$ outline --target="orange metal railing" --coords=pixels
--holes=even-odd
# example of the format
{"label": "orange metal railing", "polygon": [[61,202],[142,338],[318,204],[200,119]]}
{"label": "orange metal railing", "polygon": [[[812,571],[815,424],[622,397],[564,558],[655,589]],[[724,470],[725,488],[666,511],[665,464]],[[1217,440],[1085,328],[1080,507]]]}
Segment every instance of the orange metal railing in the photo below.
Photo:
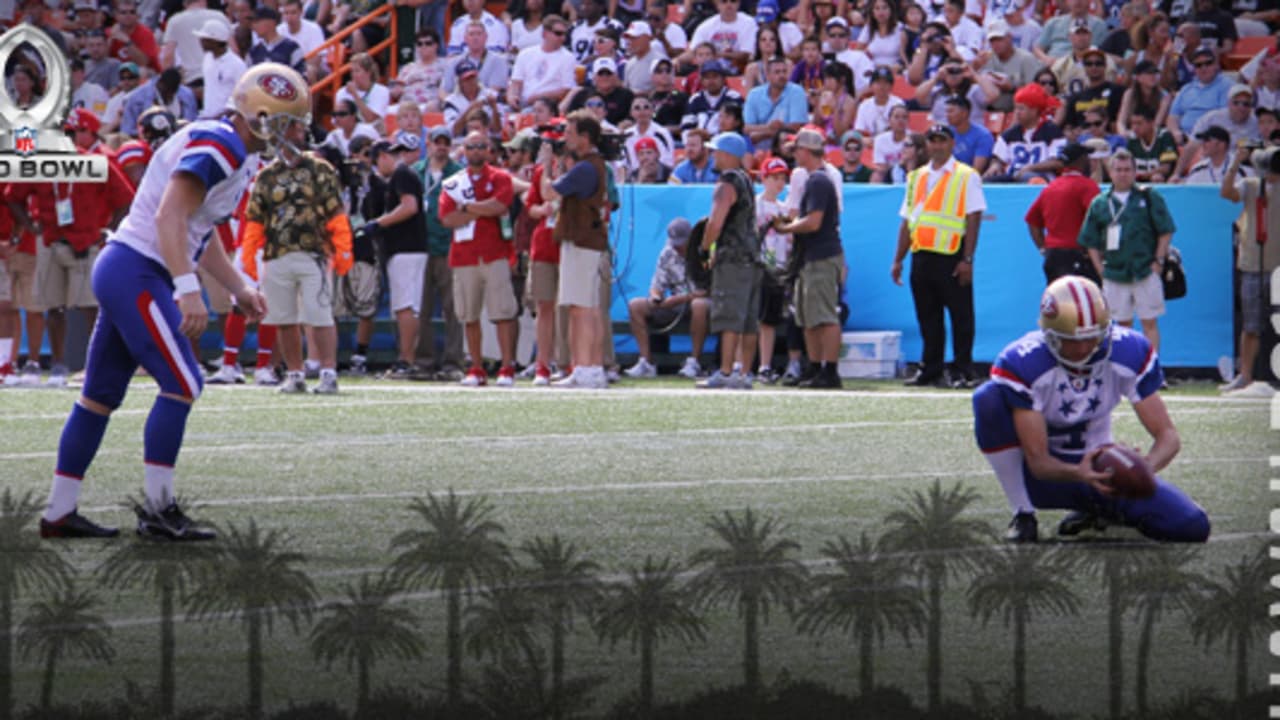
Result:
{"label": "orange metal railing", "polygon": [[368,49],[368,54],[375,57],[385,51],[389,51],[389,62],[387,68],[387,78],[395,77],[398,63],[396,6],[388,2],[345,28],[305,55],[306,61],[324,55],[331,72],[310,86],[313,98],[324,96],[331,100],[342,85],[342,79],[350,67],[348,48],[344,45],[344,41],[364,26],[385,15],[391,16],[386,39]]}

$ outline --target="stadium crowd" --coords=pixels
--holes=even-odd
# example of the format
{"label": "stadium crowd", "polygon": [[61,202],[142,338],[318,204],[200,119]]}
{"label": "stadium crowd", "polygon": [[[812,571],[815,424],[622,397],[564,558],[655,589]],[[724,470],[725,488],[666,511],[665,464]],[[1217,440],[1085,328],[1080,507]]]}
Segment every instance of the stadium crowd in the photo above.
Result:
{"label": "stadium crowd", "polygon": [[[613,276],[608,249],[562,242],[556,221],[575,217],[577,201],[617,208],[619,184],[716,184],[723,167],[745,170],[766,188],[755,200],[758,262],[787,277],[788,236],[778,234],[778,217],[802,234],[806,180],[816,173],[841,183],[908,184],[945,142],[949,159],[977,171],[969,183],[1051,183],[1069,176],[1089,187],[1036,205],[1028,220],[1043,251],[1079,251],[1077,268],[1095,269],[1076,238],[1057,235],[1063,215],[1078,229],[1099,183],[1111,182],[1117,154],[1139,183],[1209,183],[1240,201],[1235,181],[1256,174],[1241,152],[1280,144],[1280,55],[1275,44],[1249,45],[1280,28],[1280,5],[1266,0],[1034,0],[901,0],[683,0],[528,0],[487,4],[481,0],[401,0],[397,34],[414,41],[407,63],[377,47],[393,28],[386,14],[358,26],[335,54],[323,43],[379,7],[367,0],[204,0],[23,0],[5,23],[27,22],[46,30],[71,59],[74,110],[66,126],[82,151],[107,154],[121,182],[105,193],[13,185],[3,188],[0,253],[7,277],[0,304],[0,369],[6,384],[40,384],[42,370],[37,352],[18,364],[19,309],[25,311],[28,347],[39,348],[47,325],[53,354],[48,384],[65,385],[63,309],[95,305],[85,279],[103,237],[120,219],[153,151],[183,122],[218,116],[245,70],[266,61],[288,65],[316,84],[344,57],[351,64],[330,98],[317,92],[309,143],[333,168],[353,261],[300,300],[359,320],[350,369],[365,373],[382,281],[388,286],[399,342],[389,377],[512,385],[517,318],[526,306],[537,315],[537,358],[525,371],[535,383],[598,387],[617,376],[608,306]],[[706,285],[684,275],[690,223],[673,223],[649,293],[629,304],[642,356],[626,373],[640,378],[656,374],[647,335],[689,322],[699,348],[707,332],[719,332]],[[744,339],[740,358],[722,361],[725,373],[829,388],[799,362],[805,336],[766,277],[762,297],[753,297],[762,338],[788,337],[785,372],[770,369],[773,345],[762,343],[756,373]],[[211,307],[224,318],[225,354],[209,382],[243,382],[238,350],[246,335],[245,319],[211,289]],[[44,90],[39,64],[18,57],[5,72],[8,92],[20,106],[32,103]],[[334,370],[324,322],[305,321],[308,373]],[[482,310],[496,326],[502,363],[493,378],[480,365]],[[273,329],[261,327],[255,381],[275,384]],[[568,159],[580,138],[583,152],[600,150],[606,170],[600,179]],[[243,211],[222,227],[218,238],[230,252],[246,244]],[[679,370],[691,379],[705,374],[696,352]],[[972,387],[971,369],[959,366],[947,382]],[[275,258],[271,233],[257,241],[269,261]],[[945,253],[973,265],[958,243]],[[300,389],[293,360],[285,388]],[[318,243],[313,254],[333,256],[334,244]],[[943,382],[934,367],[917,384]],[[1262,48],[1239,64],[1245,47]],[[827,275],[843,282],[838,262]]]}

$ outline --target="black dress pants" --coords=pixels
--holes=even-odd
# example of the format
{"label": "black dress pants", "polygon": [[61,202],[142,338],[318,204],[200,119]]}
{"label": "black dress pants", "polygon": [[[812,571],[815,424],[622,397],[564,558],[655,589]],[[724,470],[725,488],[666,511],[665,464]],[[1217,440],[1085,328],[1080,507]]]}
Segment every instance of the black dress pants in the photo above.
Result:
{"label": "black dress pants", "polygon": [[911,257],[910,285],[923,344],[921,371],[923,377],[930,380],[942,376],[946,333],[944,310],[949,314],[952,328],[954,364],[953,369],[956,374],[967,377],[972,373],[972,351],[975,335],[975,320],[972,283],[962,287],[953,273],[961,258],[959,254],[946,255],[925,251],[916,251]]}

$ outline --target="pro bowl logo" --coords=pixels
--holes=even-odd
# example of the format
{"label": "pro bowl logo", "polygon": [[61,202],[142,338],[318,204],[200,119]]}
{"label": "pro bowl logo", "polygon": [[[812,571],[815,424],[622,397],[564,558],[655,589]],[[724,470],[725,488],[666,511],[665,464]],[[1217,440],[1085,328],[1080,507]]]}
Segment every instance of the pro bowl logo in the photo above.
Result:
{"label": "pro bowl logo", "polygon": [[34,63],[33,52],[44,69],[45,92],[27,107],[20,107],[8,93],[4,82],[0,82],[0,182],[106,182],[109,176],[107,158],[97,154],[81,154],[62,128],[71,106],[72,90],[68,60],[45,32],[29,24],[21,24],[0,35],[0,67],[9,67],[12,56],[21,51]]}
{"label": "pro bowl logo", "polygon": [[289,101],[294,100],[297,96],[297,90],[293,83],[287,78],[280,74],[268,73],[262,76],[259,80],[259,86],[272,97],[282,101]]}

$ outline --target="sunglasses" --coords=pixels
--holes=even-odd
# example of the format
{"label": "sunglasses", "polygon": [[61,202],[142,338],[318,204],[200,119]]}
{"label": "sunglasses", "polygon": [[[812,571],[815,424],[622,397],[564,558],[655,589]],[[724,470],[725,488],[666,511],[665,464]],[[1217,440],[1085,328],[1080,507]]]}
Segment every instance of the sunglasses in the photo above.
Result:
{"label": "sunglasses", "polygon": [[1081,64],[1086,67],[1105,67],[1106,62],[1102,61],[1087,61]]}
{"label": "sunglasses", "polygon": [[1214,61],[1203,61],[1199,62],[1193,63],[1194,67],[1198,69],[1201,68],[1205,68],[1214,66]]}
{"label": "sunglasses", "polygon": [[833,32],[828,32],[828,37],[837,39],[842,38],[846,38],[849,36],[847,32],[843,31],[835,31]]}
{"label": "sunglasses", "polygon": [[435,46],[436,42],[432,40],[420,40],[415,44],[419,47]]}
{"label": "sunglasses", "polygon": [[601,108],[605,107],[605,103],[601,101],[589,101],[585,103],[586,107],[593,108]]}
{"label": "sunglasses", "polygon": [[332,112],[332,117],[347,117],[353,114],[348,112],[342,111]]}
{"label": "sunglasses", "polygon": [[651,74],[670,74],[673,70],[669,67],[662,67],[653,69]]}
{"label": "sunglasses", "polygon": [[1094,121],[1092,122],[1086,122],[1082,124],[1082,127],[1089,128],[1098,128],[1103,127],[1104,123],[1101,121]]}
{"label": "sunglasses", "polygon": [[1231,100],[1231,105],[1235,106],[1248,107],[1252,107],[1253,105],[1252,101],[1244,100]]}
{"label": "sunglasses", "polygon": [[637,104],[632,107],[632,111],[647,111],[653,109],[651,105],[647,104]]}
{"label": "sunglasses", "polygon": [[862,151],[862,145],[855,143],[850,143],[843,148],[847,151],[858,152]]}
{"label": "sunglasses", "polygon": [[482,144],[470,143],[465,145],[465,149],[469,150],[473,150],[480,151],[489,149],[489,144]]}
{"label": "sunglasses", "polygon": [[553,35],[559,37],[563,37],[568,33],[564,30],[548,30],[548,32]]}

